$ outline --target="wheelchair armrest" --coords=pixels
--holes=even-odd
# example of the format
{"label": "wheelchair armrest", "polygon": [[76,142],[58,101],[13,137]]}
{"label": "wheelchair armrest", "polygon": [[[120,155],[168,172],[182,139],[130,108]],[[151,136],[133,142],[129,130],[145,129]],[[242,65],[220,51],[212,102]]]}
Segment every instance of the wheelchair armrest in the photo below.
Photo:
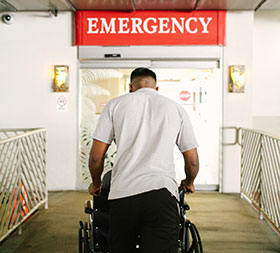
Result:
{"label": "wheelchair armrest", "polygon": [[86,200],[84,205],[85,209],[85,213],[90,214],[94,213],[93,212],[93,201],[91,200]]}

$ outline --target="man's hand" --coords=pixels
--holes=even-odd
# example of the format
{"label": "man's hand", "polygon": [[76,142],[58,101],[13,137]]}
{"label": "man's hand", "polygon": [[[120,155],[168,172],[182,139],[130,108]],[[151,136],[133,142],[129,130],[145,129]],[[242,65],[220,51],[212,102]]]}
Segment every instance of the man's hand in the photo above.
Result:
{"label": "man's hand", "polygon": [[101,191],[102,184],[98,187],[97,187],[92,183],[91,183],[88,188],[89,195],[90,194],[94,196],[97,196]]}
{"label": "man's hand", "polygon": [[194,187],[193,182],[188,182],[187,179],[185,179],[181,181],[181,183],[180,187],[183,188],[184,192],[188,194],[189,193],[193,193],[195,192],[195,188]]}

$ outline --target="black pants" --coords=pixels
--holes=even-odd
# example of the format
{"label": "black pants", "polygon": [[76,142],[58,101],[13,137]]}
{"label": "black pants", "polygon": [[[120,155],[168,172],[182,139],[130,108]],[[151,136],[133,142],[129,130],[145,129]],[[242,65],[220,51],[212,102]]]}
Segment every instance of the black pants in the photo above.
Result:
{"label": "black pants", "polygon": [[140,235],[140,241],[141,253],[178,253],[179,225],[179,217],[177,203],[176,199],[166,188],[158,190],[155,190],[137,195],[110,201],[110,220],[109,243],[110,253],[134,253],[136,249],[136,245],[139,239],[137,235]]}

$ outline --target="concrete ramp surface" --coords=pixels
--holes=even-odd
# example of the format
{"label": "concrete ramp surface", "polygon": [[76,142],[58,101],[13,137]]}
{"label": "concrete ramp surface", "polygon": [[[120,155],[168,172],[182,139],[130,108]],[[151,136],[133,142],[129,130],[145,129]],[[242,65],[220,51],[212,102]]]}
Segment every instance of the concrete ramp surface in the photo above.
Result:
{"label": "concrete ramp surface", "polygon": [[[280,252],[280,237],[270,227],[266,222],[258,219],[258,213],[254,211],[246,201],[241,199],[239,195],[235,194],[222,194],[215,192],[196,192],[195,194],[186,196],[191,209],[188,213],[189,219],[196,224],[202,238],[204,253],[265,253]],[[88,218],[83,209],[84,201],[91,198],[86,192],[49,192],[49,209],[46,210],[42,207],[22,226],[22,235],[18,235],[17,231],[0,245],[0,253],[15,253],[17,252],[26,253],[41,252],[39,253],[61,252],[74,253],[78,252],[78,236],[79,220],[87,221]]]}

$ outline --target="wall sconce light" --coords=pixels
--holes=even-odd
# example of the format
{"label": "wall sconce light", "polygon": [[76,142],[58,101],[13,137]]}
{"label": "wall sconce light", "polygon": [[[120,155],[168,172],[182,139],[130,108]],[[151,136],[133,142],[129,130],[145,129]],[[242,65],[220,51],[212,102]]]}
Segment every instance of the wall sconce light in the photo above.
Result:
{"label": "wall sconce light", "polygon": [[54,91],[57,92],[68,92],[69,90],[69,66],[65,65],[58,65],[54,66]]}
{"label": "wall sconce light", "polygon": [[243,65],[231,65],[233,66],[229,66],[229,92],[236,93],[244,93],[245,81],[245,66]]}

